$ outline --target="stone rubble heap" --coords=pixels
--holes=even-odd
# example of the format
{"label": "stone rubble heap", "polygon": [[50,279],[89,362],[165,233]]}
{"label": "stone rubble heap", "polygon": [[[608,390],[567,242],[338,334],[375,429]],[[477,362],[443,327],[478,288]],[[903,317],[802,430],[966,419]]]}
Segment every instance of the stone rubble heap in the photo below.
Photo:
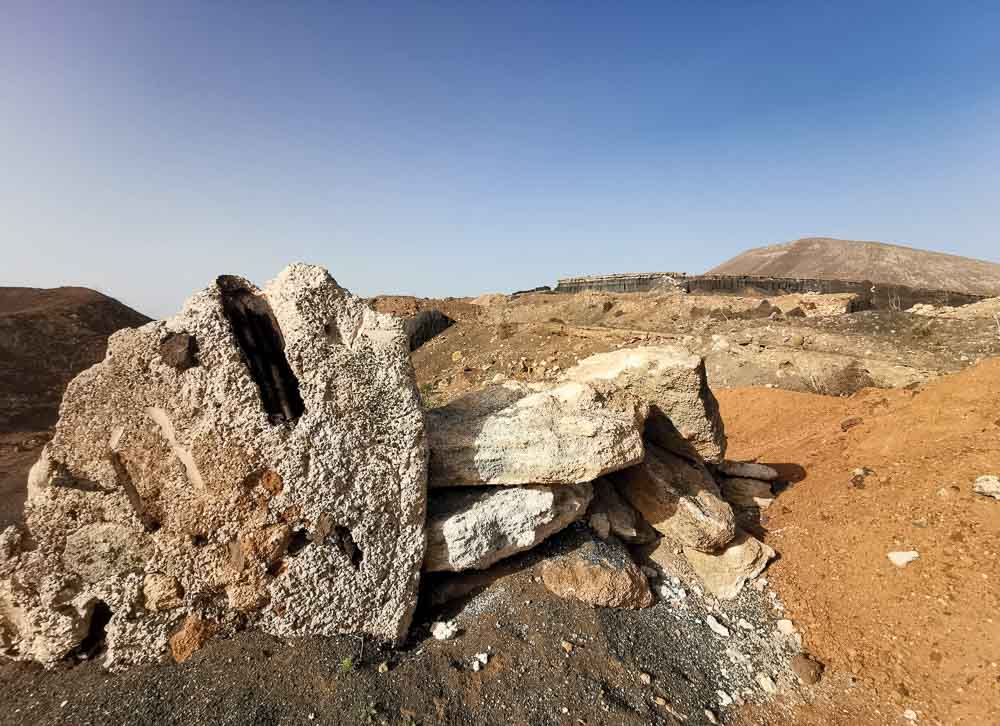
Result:
{"label": "stone rubble heap", "polygon": [[[182,661],[208,639],[250,626],[281,636],[359,633],[395,643],[405,638],[415,606],[420,572],[483,570],[581,521],[565,538],[568,546],[542,566],[542,580],[553,593],[603,607],[648,608],[656,599],[648,580],[679,569],[696,574],[714,597],[731,600],[776,554],[740,527],[769,505],[777,472],[760,464],[727,462],[724,428],[700,358],[668,345],[626,349],[583,359],[553,384],[500,383],[424,413],[419,406],[406,331],[398,319],[372,311],[318,267],[292,264],[262,291],[241,278],[224,276],[189,300],[178,316],[112,335],[105,360],[76,377],[65,394],[55,435],[30,474],[25,526],[0,533],[0,654],[45,664],[102,653],[109,670],[170,657]],[[656,569],[632,559],[642,549]]]}

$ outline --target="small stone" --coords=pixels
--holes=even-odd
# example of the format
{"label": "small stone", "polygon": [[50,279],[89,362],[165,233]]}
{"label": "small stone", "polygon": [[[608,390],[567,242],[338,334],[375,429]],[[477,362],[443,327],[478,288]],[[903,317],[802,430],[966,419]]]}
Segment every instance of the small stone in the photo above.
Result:
{"label": "small stone", "polygon": [[864,420],[863,418],[855,416],[856,417],[850,417],[845,419],[840,423],[840,427],[843,432],[846,432],[851,429],[862,424]]}
{"label": "small stone", "polygon": [[384,661],[379,664],[377,669],[378,673],[383,674],[388,673],[390,668],[388,661]]}
{"label": "small stone", "polygon": [[438,640],[449,640],[455,638],[458,632],[458,627],[454,621],[437,621],[432,624],[431,631],[434,638]]}
{"label": "small stone", "polygon": [[728,628],[720,623],[714,616],[710,614],[706,617],[705,621],[711,630],[722,637],[730,637],[730,632]]}
{"label": "small stone", "polygon": [[781,635],[790,636],[796,632],[794,625],[791,620],[785,619],[779,619],[776,624],[777,630]]}
{"label": "small stone", "polygon": [[722,690],[717,690],[716,694],[718,698],[718,700],[720,707],[726,707],[733,704],[733,700],[728,693]]}
{"label": "small stone", "polygon": [[566,640],[562,640],[561,645],[562,649],[568,654],[572,653],[574,649],[574,645],[570,642]]}
{"label": "small stone", "polygon": [[454,351],[451,356],[452,361],[455,362],[462,360],[463,356],[462,351]]}
{"label": "small stone", "polygon": [[919,559],[919,553],[916,551],[894,551],[888,553],[887,557],[895,566],[901,568],[905,567],[910,563]]}
{"label": "small stone", "polygon": [[755,679],[757,683],[766,694],[773,694],[777,692],[777,688],[772,678],[768,675],[764,673],[758,673]]}
{"label": "small stone", "polygon": [[985,475],[977,478],[973,487],[973,491],[977,494],[991,497],[1000,501],[1000,477],[993,475]]}
{"label": "small stone", "polygon": [[705,716],[709,723],[717,725],[719,722],[717,717],[714,712],[710,709],[706,708],[704,711]]}
{"label": "small stone", "polygon": [[803,684],[812,685],[819,682],[822,676],[824,669],[824,665],[818,661],[805,654],[798,654],[791,659],[791,669]]}
{"label": "small stone", "polygon": [[657,697],[654,697],[654,701],[657,705],[661,706],[665,706],[668,702],[663,698],[659,696],[655,696]]}
{"label": "small stone", "polygon": [[907,709],[902,714],[903,718],[912,722],[918,721],[918,716],[915,711],[911,709]]}
{"label": "small stone", "polygon": [[754,462],[749,462],[731,461],[727,460],[718,465],[718,469],[722,474],[732,477],[747,478],[768,481],[773,481],[779,479],[779,472],[773,468],[765,465]]}
{"label": "small stone", "polygon": [[197,355],[198,346],[194,337],[186,333],[168,333],[164,340],[159,344],[159,352],[162,360],[180,373],[198,365]]}
{"label": "small stone", "polygon": [[738,627],[744,630],[751,631],[755,629],[751,623],[741,617],[737,622]]}
{"label": "small stone", "polygon": [[639,678],[642,683],[648,685],[652,683],[652,678],[650,674],[645,672],[639,672]]}

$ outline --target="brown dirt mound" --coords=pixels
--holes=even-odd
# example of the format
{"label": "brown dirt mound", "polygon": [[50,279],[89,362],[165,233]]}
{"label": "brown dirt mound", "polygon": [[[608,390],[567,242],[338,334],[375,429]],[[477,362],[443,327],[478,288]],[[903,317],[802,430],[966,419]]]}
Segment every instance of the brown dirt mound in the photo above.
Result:
{"label": "brown dirt mound", "polygon": [[[717,392],[730,440],[729,456],[776,464],[799,479],[777,498],[764,523],[768,542],[782,554],[768,572],[797,626],[804,632],[806,647],[835,670],[852,674],[872,689],[881,707],[882,723],[901,723],[904,710],[912,709],[923,723],[956,724],[1000,723],[1000,618],[1000,589],[1000,502],[972,493],[972,482],[980,475],[1000,472],[1000,359],[993,359],[917,390],[864,390],[846,400],[763,388]],[[903,568],[895,567],[886,556],[891,551],[918,551],[919,559]]]}
{"label": "brown dirt mound", "polygon": [[0,432],[35,430],[51,426],[57,418],[58,408],[65,387],[76,374],[104,357],[108,335],[122,328],[141,325],[149,321],[147,317],[111,298],[92,290],[76,287],[41,289],[0,287]]}
{"label": "brown dirt mound", "polygon": [[750,275],[802,278],[820,278],[854,280],[871,280],[877,283],[978,294],[1000,295],[1000,264],[992,262],[878,242],[846,240],[827,238],[804,238],[792,242],[751,249],[709,270],[709,274]]}

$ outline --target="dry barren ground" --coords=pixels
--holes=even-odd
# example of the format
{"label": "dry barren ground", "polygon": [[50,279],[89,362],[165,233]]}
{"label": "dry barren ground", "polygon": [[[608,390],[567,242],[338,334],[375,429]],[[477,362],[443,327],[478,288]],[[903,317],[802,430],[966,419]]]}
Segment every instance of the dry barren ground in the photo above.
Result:
{"label": "dry barren ground", "polygon": [[[902,314],[874,313],[791,320],[697,313],[665,299],[654,306],[640,296],[587,296],[576,301],[540,296],[545,304],[498,301],[498,307],[394,297],[377,302],[405,314],[433,304],[459,322],[413,354],[424,400],[435,406],[496,377],[548,380],[585,355],[624,346],[700,339],[710,350],[714,336],[724,336],[731,346],[714,352],[736,375],[772,349],[846,350],[890,361],[918,360],[949,376],[905,389],[867,389],[842,398],[761,387],[716,389],[730,441],[729,457],[775,464],[790,481],[761,522],[762,535],[781,555],[765,574],[785,611],[754,591],[726,614],[753,622],[755,636],[738,633],[728,642],[713,638],[698,620],[705,604],[692,594],[685,610],[662,602],[644,611],[599,610],[553,597],[537,579],[541,558],[568,545],[571,531],[476,578],[427,578],[415,626],[405,647],[387,652],[353,637],[285,641],[253,633],[210,643],[182,665],[165,664],[110,676],[91,660],[48,671],[26,664],[0,663],[0,724],[224,724],[685,724],[727,723],[745,726],[848,726],[892,724],[988,724],[1000,723],[1000,587],[1000,502],[972,494],[972,481],[981,474],[1000,473],[1000,359],[975,361],[998,352],[989,321],[927,320]],[[726,664],[726,650],[751,645],[766,652],[783,691],[774,699],[720,710],[717,690],[739,688],[747,676]],[[0,473],[6,518],[16,518],[25,474],[45,439],[45,433],[7,435],[0,443]],[[800,687],[781,668],[791,652],[765,638],[779,617],[789,617],[804,637],[804,648],[828,666],[820,684]],[[431,621],[454,617],[463,630],[457,640],[440,642],[428,636]],[[920,558],[901,569],[890,563],[887,552],[917,550]],[[472,666],[478,653],[488,653],[487,665],[477,672]],[[731,313],[754,306],[721,301]],[[544,306],[566,304],[561,317]],[[779,385],[779,378],[749,381]]]}

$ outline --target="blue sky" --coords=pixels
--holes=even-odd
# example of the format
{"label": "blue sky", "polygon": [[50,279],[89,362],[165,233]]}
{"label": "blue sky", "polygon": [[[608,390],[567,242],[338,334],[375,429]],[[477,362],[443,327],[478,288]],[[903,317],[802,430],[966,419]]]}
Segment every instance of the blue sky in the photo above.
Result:
{"label": "blue sky", "polygon": [[107,292],[154,316],[168,315],[193,291],[225,271],[265,282],[290,260],[323,263],[342,284],[361,294],[465,295],[535,286],[565,275],[662,269],[700,272],[751,246],[815,235],[886,241],[1000,261],[1000,3],[925,2],[495,2],[345,3],[5,2],[0,37],[0,285],[86,285]]}

